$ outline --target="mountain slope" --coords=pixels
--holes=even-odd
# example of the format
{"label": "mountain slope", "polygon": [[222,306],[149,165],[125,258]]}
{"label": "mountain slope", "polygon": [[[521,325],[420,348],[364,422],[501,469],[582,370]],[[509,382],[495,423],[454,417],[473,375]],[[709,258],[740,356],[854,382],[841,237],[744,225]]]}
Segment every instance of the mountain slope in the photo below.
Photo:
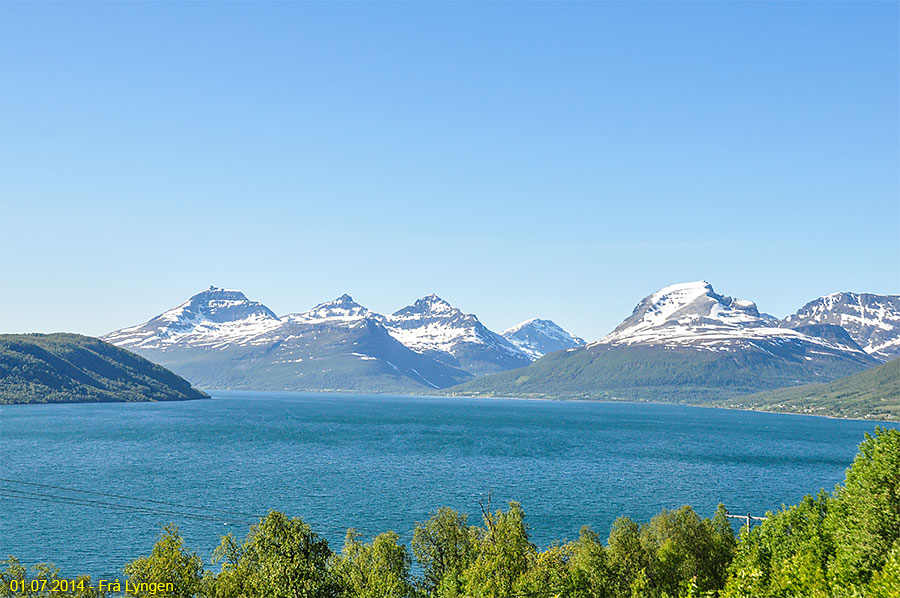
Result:
{"label": "mountain slope", "polygon": [[830,329],[828,339],[781,327],[777,319],[759,312],[754,303],[717,294],[709,283],[701,281],[669,286],[643,299],[629,318],[603,339],[585,346],[547,355],[525,368],[484,377],[453,388],[451,392],[462,394],[596,398],[623,398],[656,400],[707,401],[764,390],[816,381],[826,381],[860,371],[878,363],[846,335]]}
{"label": "mountain slope", "polygon": [[531,361],[529,357],[504,338],[486,328],[475,315],[465,313],[433,294],[422,298],[390,315],[379,317],[394,338],[406,346],[448,365],[459,368],[476,375],[506,370],[526,365]]}
{"label": "mountain slope", "polygon": [[[263,305],[250,301],[239,291],[225,291],[213,287],[143,325],[110,333],[104,338],[153,359],[206,388],[277,390],[340,390],[366,392],[413,392],[448,386],[471,378],[466,372],[409,349],[394,339],[375,314],[345,295],[301,313],[277,317]],[[223,301],[227,302],[228,316],[220,318]]]}
{"label": "mountain slope", "polygon": [[572,335],[550,320],[533,318],[503,331],[502,336],[533,360],[537,359],[547,354],[585,344],[584,340]]}
{"label": "mountain slope", "polygon": [[818,415],[900,421],[900,357],[891,361],[856,374],[827,383],[805,385],[749,395],[736,400],[729,401],[728,405],[738,408],[813,414]]}
{"label": "mountain slope", "polygon": [[844,292],[831,294],[809,302],[794,314],[784,319],[781,325],[790,328],[813,325],[833,325],[842,327],[866,352],[881,360],[889,360],[900,356],[900,295],[881,295]]}
{"label": "mountain slope", "polygon": [[76,402],[155,401],[183,400],[207,398],[206,394],[191,387],[190,383],[166,369],[130,352],[95,338],[72,334],[59,333],[55,334],[14,334],[0,335],[0,403],[53,403]]}
{"label": "mountain slope", "polygon": [[252,344],[257,337],[277,328],[283,323],[270,309],[260,303],[250,300],[240,291],[212,287],[195,295],[183,303],[155,317],[143,324],[126,328],[109,333],[102,338],[111,343],[137,351],[155,350],[165,351],[175,346],[217,348],[234,343],[241,345]]}

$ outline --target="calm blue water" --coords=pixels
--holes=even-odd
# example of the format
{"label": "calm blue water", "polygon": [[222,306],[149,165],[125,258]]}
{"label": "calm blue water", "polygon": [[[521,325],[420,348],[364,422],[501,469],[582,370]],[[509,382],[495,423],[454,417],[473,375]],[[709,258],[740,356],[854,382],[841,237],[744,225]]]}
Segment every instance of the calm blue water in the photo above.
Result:
{"label": "calm blue water", "polygon": [[[0,472],[4,478],[253,514],[277,509],[306,519],[339,550],[346,527],[353,526],[368,534],[394,529],[408,541],[413,525],[444,504],[474,515],[488,490],[493,490],[495,506],[514,498],[523,504],[537,545],[576,536],[581,525],[588,524],[605,535],[616,516],[627,515],[643,521],[664,508],[690,504],[706,516],[722,501],[735,513],[764,512],[841,481],[863,436],[875,423],[664,405],[246,392],[215,394],[213,400],[171,403],[0,406]],[[115,577],[125,562],[149,551],[162,523],[177,521],[189,545],[208,558],[220,535],[232,531],[241,538],[246,532],[245,516],[151,504],[143,505],[170,513],[121,512],[106,505],[65,504],[42,495],[133,505],[141,503],[3,482],[2,488],[35,493],[0,498],[0,555],[14,554],[27,563],[52,560],[65,572]],[[179,512],[214,517],[215,521],[188,519]]]}

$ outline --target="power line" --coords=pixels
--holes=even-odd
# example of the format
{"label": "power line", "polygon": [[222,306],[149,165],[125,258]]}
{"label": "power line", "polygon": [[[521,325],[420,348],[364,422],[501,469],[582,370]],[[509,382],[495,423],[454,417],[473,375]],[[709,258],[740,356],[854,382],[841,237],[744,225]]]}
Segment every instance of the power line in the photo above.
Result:
{"label": "power line", "polygon": [[[43,498],[40,502],[66,501],[65,504],[97,507],[122,512],[171,515],[207,521],[221,521],[251,525],[257,521],[249,521],[156,509],[138,505],[131,505],[48,494],[30,493]],[[113,498],[124,500],[202,511],[249,517],[256,519],[264,519],[263,515],[203,506],[196,506],[167,501],[134,497],[104,492],[92,491],[69,487],[31,482],[6,478],[0,478],[2,482],[47,489]],[[348,528],[344,526],[320,524],[303,518],[304,522],[314,528],[326,530],[337,533],[345,533]],[[6,494],[2,496],[9,498],[27,498],[22,494],[30,494],[24,491],[0,487],[0,491],[14,492],[17,496]],[[358,531],[376,535],[380,532],[354,527]]]}
{"label": "power line", "polygon": [[262,515],[237,511],[219,509],[208,507],[200,507],[165,501],[132,497],[116,494],[85,490],[74,488],[16,480],[4,478],[0,478],[0,481],[24,485],[65,491],[127,500],[150,503],[189,509],[200,510],[257,518],[262,518]]}
{"label": "power line", "polygon": [[155,509],[145,507],[66,497],[49,494],[28,492],[5,488],[0,488],[0,496],[44,502],[101,508],[121,512],[134,513],[151,515],[155,514],[182,517],[211,522],[224,522],[246,524],[253,524],[245,520],[226,519],[218,517],[211,517],[197,514]]}

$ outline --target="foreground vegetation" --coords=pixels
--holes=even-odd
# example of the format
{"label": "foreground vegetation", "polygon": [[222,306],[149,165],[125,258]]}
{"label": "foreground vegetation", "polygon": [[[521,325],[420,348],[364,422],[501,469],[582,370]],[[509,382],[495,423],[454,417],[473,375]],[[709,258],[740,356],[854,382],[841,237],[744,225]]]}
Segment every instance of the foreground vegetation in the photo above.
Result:
{"label": "foreground vegetation", "polygon": [[[122,590],[131,596],[319,598],[460,598],[566,598],[667,598],[722,597],[895,598],[900,595],[900,430],[878,428],[873,436],[867,435],[843,485],[776,512],[752,531],[743,530],[736,539],[722,506],[711,519],[700,518],[689,506],[663,512],[642,524],[623,517],[615,522],[605,544],[590,528],[583,528],[577,540],[540,550],[530,541],[522,507],[513,501],[506,509],[483,508],[481,526],[470,526],[466,516],[447,508],[440,509],[426,522],[416,526],[410,551],[390,530],[367,542],[350,529],[340,553],[335,553],[304,521],[274,511],[267,515],[240,541],[228,534],[214,551],[213,570],[206,569],[199,555],[186,547],[176,527],[167,525],[150,554],[125,565],[124,573],[131,586]],[[66,593],[32,590],[25,580],[53,580],[59,573],[50,565],[35,565],[31,577],[16,559],[9,559],[2,575],[2,595],[59,596]],[[85,598],[102,595],[86,578],[84,587],[66,594]],[[11,587],[25,586],[25,591],[11,592]],[[414,560],[420,574],[411,573]]]}
{"label": "foreground vegetation", "polygon": [[95,338],[75,334],[58,333],[54,334],[0,334],[0,404],[33,403],[166,401],[208,398],[206,394],[193,388],[189,382],[170,371],[135,354]]}

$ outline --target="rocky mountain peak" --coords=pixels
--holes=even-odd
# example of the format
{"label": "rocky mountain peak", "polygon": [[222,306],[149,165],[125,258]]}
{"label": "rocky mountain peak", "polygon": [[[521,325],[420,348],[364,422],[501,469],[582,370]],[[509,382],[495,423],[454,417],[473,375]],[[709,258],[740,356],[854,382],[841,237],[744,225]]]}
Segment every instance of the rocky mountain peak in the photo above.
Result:
{"label": "rocky mountain peak", "polygon": [[184,303],[162,314],[155,319],[171,322],[194,322],[202,320],[217,323],[224,323],[251,318],[272,319],[277,319],[277,314],[261,303],[249,300],[241,291],[210,286],[208,289],[196,294]]}
{"label": "rocky mountain peak", "polygon": [[711,284],[705,281],[697,281],[667,286],[644,298],[636,307],[631,316],[621,323],[608,338],[668,327],[693,328],[744,328],[750,326],[777,326],[777,320],[759,312],[755,303],[749,300],[737,299],[716,293]]}
{"label": "rocky mountain peak", "polygon": [[880,360],[887,360],[900,356],[900,295],[882,295],[866,293],[840,292],[827,295],[814,300],[801,307],[796,313],[784,319],[781,323],[783,327],[794,329],[812,325],[833,325],[842,327],[866,352]]}
{"label": "rocky mountain peak", "polygon": [[116,345],[130,348],[153,347],[190,341],[193,335],[199,332],[211,336],[232,334],[244,337],[278,326],[281,321],[275,313],[263,304],[249,299],[241,291],[210,286],[181,304],[164,312],[143,324],[111,332],[102,338]]}
{"label": "rocky mountain peak", "polygon": [[584,344],[584,340],[569,333],[554,322],[546,319],[532,318],[508,329],[501,335],[532,359],[537,359],[548,353],[571,348]]}
{"label": "rocky mountain peak", "polygon": [[428,315],[447,316],[461,314],[460,310],[454,307],[448,302],[437,295],[433,293],[416,300],[413,304],[394,312],[393,316],[415,316]]}
{"label": "rocky mountain peak", "polygon": [[355,302],[351,296],[345,293],[333,300],[319,304],[310,310],[300,315],[309,318],[349,318],[354,319],[366,317],[373,314],[365,307]]}

